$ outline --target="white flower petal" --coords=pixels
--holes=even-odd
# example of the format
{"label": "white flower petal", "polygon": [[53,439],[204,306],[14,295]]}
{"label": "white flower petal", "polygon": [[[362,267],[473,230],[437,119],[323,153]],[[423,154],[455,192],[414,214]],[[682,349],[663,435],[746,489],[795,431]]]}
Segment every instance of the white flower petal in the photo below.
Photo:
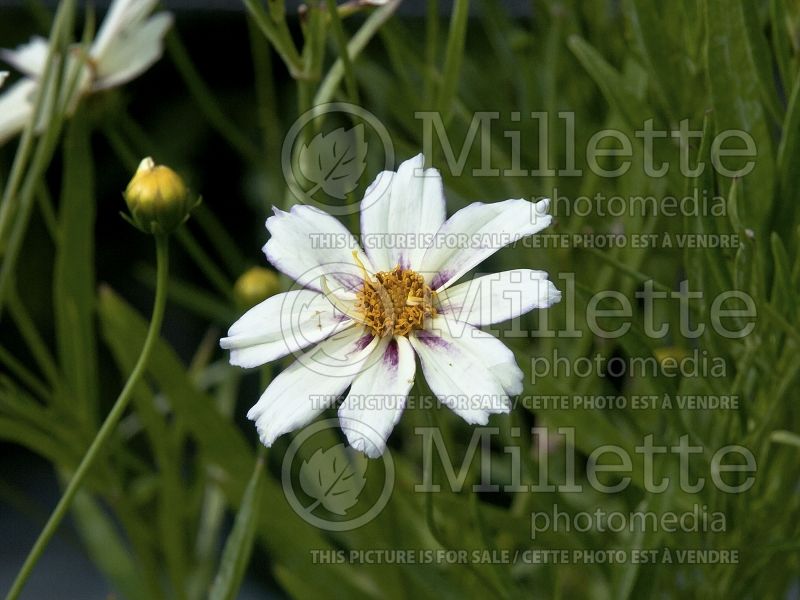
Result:
{"label": "white flower petal", "polygon": [[143,73],[159,59],[163,53],[163,39],[173,22],[173,16],[168,13],[159,13],[143,23],[120,32],[119,37],[97,58],[96,79],[94,86],[94,90],[105,89],[128,82]]}
{"label": "white flower petal", "polygon": [[275,208],[274,215],[267,219],[266,226],[272,236],[263,249],[269,261],[278,269],[296,281],[300,286],[321,290],[320,278],[324,275],[332,291],[341,297],[352,297],[352,293],[359,290],[363,284],[362,271],[352,255],[355,250],[364,266],[370,273],[375,272],[370,262],[351,233],[335,218],[313,207],[296,204],[289,213]]}
{"label": "white flower petal", "polygon": [[245,368],[255,367],[302,349],[352,325],[352,321],[334,308],[324,295],[312,290],[295,290],[275,295],[260,303],[248,311],[229,329],[228,336],[220,340],[222,348],[231,350],[230,363]]}
{"label": "white flower petal", "polygon": [[391,196],[392,182],[397,173],[390,171],[382,171],[375,179],[366,190],[360,205],[360,220],[362,245],[372,264],[376,267],[378,271],[387,270],[390,263],[390,251],[383,239],[385,223],[386,211]]}
{"label": "white flower petal", "polygon": [[445,221],[445,201],[441,176],[435,168],[424,169],[424,156],[420,154],[404,162],[399,167],[397,173],[382,172],[367,191],[361,205],[362,240],[366,251],[378,271],[388,271],[399,265],[404,268],[418,268],[426,249],[425,238],[434,235]]}
{"label": "white flower petal", "polygon": [[486,424],[491,413],[504,413],[510,410],[509,395],[521,392],[522,374],[514,360],[513,353],[495,338],[468,325],[448,321],[444,317],[438,316],[431,320],[432,330],[419,330],[410,337],[410,342],[420,358],[425,378],[432,391],[441,401],[469,423]]}
{"label": "white flower petal", "polygon": [[14,50],[0,49],[0,56],[6,62],[13,66],[22,73],[35,79],[40,77],[43,74],[48,54],[49,45],[47,40],[39,36],[34,36],[25,44],[19,46]]}
{"label": "white flower petal", "polygon": [[461,343],[463,348],[479,359],[498,381],[509,396],[516,396],[522,392],[524,375],[517,363],[512,351],[497,338],[489,333],[468,325],[464,325],[446,317],[439,317],[447,322],[445,330],[451,333]]}
{"label": "white flower petal", "polygon": [[0,71],[0,87],[2,87],[5,81],[9,74],[9,72],[5,71]]}
{"label": "white flower petal", "polygon": [[415,365],[414,351],[406,337],[396,337],[383,347],[376,348],[382,352],[380,359],[375,361],[363,372],[357,376],[346,399],[339,408],[339,415],[341,426],[351,446],[372,458],[380,456],[384,451],[388,437],[400,418],[405,405],[408,393],[414,383]]}
{"label": "white flower petal", "polygon": [[33,96],[36,90],[36,82],[29,79],[23,79],[12,86],[0,96],[0,145],[21,131],[33,116]]}
{"label": "white flower petal", "polygon": [[[430,281],[433,289],[437,290],[445,288],[499,249],[524,237],[536,233],[549,225],[552,217],[547,214],[549,200],[542,200],[534,204],[522,199],[517,199],[490,204],[474,203],[458,211],[445,222],[437,233],[437,243],[424,254],[421,270]],[[455,236],[466,236],[466,245],[443,244],[441,240],[453,238],[459,239]]]}
{"label": "white flower petal", "polygon": [[351,383],[368,361],[379,341],[359,327],[352,327],[323,341],[300,357],[271,382],[259,400],[248,412],[247,417],[255,422],[262,443],[269,448],[278,436],[304,426],[334,401]]}
{"label": "white flower petal", "polygon": [[109,49],[119,42],[126,34],[137,27],[152,11],[159,0],[114,0],[109,9],[100,27],[90,50],[91,56],[96,60],[101,60]]}
{"label": "white flower petal", "polygon": [[561,294],[549,280],[547,272],[527,269],[517,269],[509,271],[480,276],[437,293],[440,313],[466,323],[478,326],[505,321],[526,313],[535,308],[545,308],[560,301]]}

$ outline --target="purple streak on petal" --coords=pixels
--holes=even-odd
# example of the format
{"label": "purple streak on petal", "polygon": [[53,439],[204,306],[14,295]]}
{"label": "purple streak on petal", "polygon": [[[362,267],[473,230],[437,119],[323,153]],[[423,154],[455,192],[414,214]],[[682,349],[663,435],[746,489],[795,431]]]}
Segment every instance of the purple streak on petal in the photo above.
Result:
{"label": "purple streak on petal", "polygon": [[438,308],[439,313],[444,314],[449,314],[453,315],[457,317],[460,314],[464,307],[464,303],[457,303],[449,298],[442,300],[440,297],[440,302]]}
{"label": "purple streak on petal", "polygon": [[416,332],[416,336],[419,341],[432,348],[448,349],[450,345],[446,340],[441,337],[437,336],[431,332],[423,330]]}
{"label": "purple streak on petal", "polygon": [[335,276],[338,281],[349,291],[356,292],[360,291],[364,286],[364,281],[361,276],[351,274],[337,273]]}
{"label": "purple streak on petal", "polygon": [[435,275],[431,281],[431,285],[430,286],[433,290],[437,290],[444,284],[448,281],[452,274],[446,271],[441,271]]}
{"label": "purple streak on petal", "polygon": [[371,343],[374,338],[374,336],[370,334],[366,334],[358,339],[355,344],[355,350],[360,351],[364,349]]}
{"label": "purple streak on petal", "polygon": [[[364,285],[364,281],[360,275],[352,273],[340,272],[332,272],[325,274],[321,264],[320,268],[314,270],[315,277],[309,279],[307,276],[308,272],[301,275],[302,279],[297,281],[303,288],[310,289],[317,291],[322,291],[319,280],[324,273],[328,279],[329,285],[334,281],[342,286],[344,290],[356,293],[360,291]],[[276,269],[292,279],[296,278],[296,274],[286,267],[284,263],[276,257],[269,240],[262,249],[271,265]]]}
{"label": "purple streak on petal", "polygon": [[392,370],[396,370],[399,362],[398,349],[398,345],[396,340],[392,339],[389,343],[387,347],[383,357],[384,363],[386,363]]}

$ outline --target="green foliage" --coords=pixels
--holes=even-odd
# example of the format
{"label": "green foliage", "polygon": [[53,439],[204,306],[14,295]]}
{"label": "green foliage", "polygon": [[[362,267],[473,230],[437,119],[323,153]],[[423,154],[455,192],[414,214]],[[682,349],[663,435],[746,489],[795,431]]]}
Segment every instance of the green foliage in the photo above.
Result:
{"label": "green foliage", "polygon": [[[796,591],[800,569],[800,419],[796,391],[800,382],[800,9],[788,0],[548,1],[536,2],[534,18],[510,17],[498,1],[457,2],[449,21],[431,7],[424,21],[395,15],[395,0],[360,17],[343,8],[331,19],[331,3],[310,3],[299,22],[280,2],[245,0],[256,86],[254,95],[223,95],[209,82],[211,66],[197,63],[177,32],[168,38],[167,55],[178,98],[140,119],[117,92],[82,102],[73,116],[59,103],[45,132],[26,131],[13,158],[7,153],[0,168],[5,191],[0,209],[0,326],[0,441],[25,448],[51,463],[63,483],[68,481],[108,411],[109,401],[136,363],[147,333],[146,304],[133,293],[154,287],[149,255],[120,259],[116,290],[96,282],[96,267],[130,231],[121,218],[112,232],[97,232],[98,216],[120,198],[101,198],[96,184],[105,170],[131,174],[138,158],[158,151],[185,169],[187,180],[227,190],[222,198],[203,192],[207,202],[174,237],[178,268],[168,285],[171,312],[128,416],[94,466],[71,510],[86,551],[114,589],[127,598],[234,598],[246,573],[297,598],[512,597],[572,598],[705,597],[779,598]],[[500,252],[479,268],[489,272],[522,267],[547,270],[566,300],[542,314],[523,316],[522,330],[580,330],[581,336],[507,336],[527,379],[523,397],[596,395],[674,397],[698,394],[739,398],[732,410],[635,409],[590,410],[519,403],[510,416],[493,419],[503,443],[518,445],[524,474],[534,479],[548,460],[550,484],[562,484],[565,463],[610,443],[626,450],[633,459],[630,485],[618,494],[600,494],[578,469],[582,492],[476,493],[481,461],[470,462],[463,490],[426,494],[413,491],[423,478],[422,442],[414,427],[430,425],[427,409],[407,410],[389,442],[397,477],[388,505],[374,521],[352,531],[326,532],[308,524],[289,506],[281,486],[281,463],[288,441],[262,452],[244,413],[283,362],[257,376],[229,366],[216,341],[239,313],[231,288],[265,242],[262,224],[272,204],[285,208],[294,201],[281,174],[281,143],[294,118],[321,103],[359,99],[389,129],[399,161],[424,148],[422,122],[414,112],[439,109],[457,155],[478,110],[497,112],[487,143],[494,168],[511,169],[513,150],[505,131],[520,131],[520,164],[538,174],[481,176],[480,141],[467,153],[463,173],[454,175],[438,142],[427,159],[444,174],[449,214],[471,202],[550,196],[558,212],[551,234],[738,235],[736,248],[620,247],[591,249],[572,244],[534,250],[520,245]],[[404,564],[312,563],[312,553],[393,548],[420,550],[664,550],[737,550],[739,564],[575,563]],[[752,450],[758,466],[755,484],[747,493],[727,494],[708,482],[700,491],[648,492],[642,455],[634,451],[648,434],[669,447],[684,437],[707,450],[692,460],[691,476],[710,478],[713,451],[735,443]],[[552,513],[554,506],[572,516],[584,510],[690,512],[695,505],[726,516],[724,533],[644,531],[547,531],[531,539],[531,513]],[[589,316],[613,329],[617,322],[591,312],[591,297],[606,289],[632,299],[648,280],[661,292],[675,291],[684,279],[704,297],[692,304],[692,323],[706,323],[706,331],[694,340],[678,336],[680,316],[674,303],[658,307],[658,319],[674,332],[661,339],[644,332],[644,307],[635,303],[629,333],[613,340],[591,334]],[[635,359],[692,354],[725,360],[723,375],[608,377],[606,372],[537,375],[533,359],[556,354],[570,359]],[[721,199],[723,213],[599,215],[596,195]],[[753,332],[739,339],[720,336],[711,328],[713,298],[732,289],[753,297],[758,315]],[[631,168],[617,177],[603,177],[590,168],[585,149],[595,131],[616,129],[632,140]],[[714,136],[732,129],[748,132],[758,149],[752,171],[739,179],[711,169]],[[194,158],[217,149],[195,147],[195,137],[168,121],[188,109],[243,172],[192,167]],[[442,408],[436,417],[456,466],[467,456],[473,428]],[[531,425],[575,428],[574,446],[559,439],[543,451],[529,435]],[[649,149],[637,132],[649,121],[659,131],[677,132],[682,121],[703,134],[689,139],[668,135]],[[66,48],[74,4],[62,2],[53,24],[51,48]],[[511,458],[498,446],[491,449],[500,486],[512,482]],[[654,479],[678,476],[678,456],[659,456]],[[567,213],[558,201],[586,196],[594,209],[587,214]],[[57,88],[71,85],[62,65],[51,64],[47,76]],[[643,167],[647,160],[671,166],[667,174],[653,178]],[[570,148],[567,121],[558,112],[573,111],[575,148]],[[687,175],[679,167],[684,156],[705,171]],[[367,153],[367,181],[384,165]],[[226,231],[228,222],[256,224],[248,231]],[[368,182],[362,177],[348,201],[360,198]],[[598,163],[610,171],[621,161],[605,155]],[[748,158],[727,157],[728,168],[742,167]],[[326,459],[348,460],[335,445]],[[146,78],[134,93],[150,94]],[[551,136],[539,139],[543,122]]]}

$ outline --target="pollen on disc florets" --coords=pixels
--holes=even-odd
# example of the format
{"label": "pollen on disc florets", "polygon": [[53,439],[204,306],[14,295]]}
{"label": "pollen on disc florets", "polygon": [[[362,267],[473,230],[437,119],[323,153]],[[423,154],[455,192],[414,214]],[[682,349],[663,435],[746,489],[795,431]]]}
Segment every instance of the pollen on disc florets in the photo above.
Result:
{"label": "pollen on disc florets", "polygon": [[433,303],[434,294],[421,275],[411,270],[403,270],[398,266],[393,271],[379,272],[374,276],[377,281],[366,279],[363,287],[357,296],[357,309],[361,312],[366,326],[377,336],[397,335],[404,336],[413,330],[422,328],[425,320],[436,313]]}

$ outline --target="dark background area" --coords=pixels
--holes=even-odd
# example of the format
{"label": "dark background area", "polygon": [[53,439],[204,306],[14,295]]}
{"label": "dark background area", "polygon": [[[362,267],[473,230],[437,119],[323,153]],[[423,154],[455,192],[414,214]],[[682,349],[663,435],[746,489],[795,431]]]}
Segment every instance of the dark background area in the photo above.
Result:
{"label": "dark background area", "polygon": [[[263,220],[253,218],[254,212],[229,209],[241,205],[243,193],[252,205],[268,201],[252,182],[253,174],[243,171],[243,162],[209,125],[187,93],[185,85],[168,57],[164,57],[143,76],[120,88],[87,99],[98,119],[110,120],[124,107],[150,138],[150,151],[157,161],[172,165],[186,180],[192,189],[201,193],[206,208],[214,213],[237,241],[249,263],[263,265]],[[165,7],[175,11],[176,27],[195,64],[201,66],[204,79],[235,121],[256,140],[250,47],[244,12],[236,2],[165,2]],[[152,240],[128,224],[119,214],[125,208],[122,193],[132,174],[100,132],[93,136],[97,217],[95,234],[97,285],[109,285],[145,315],[150,311],[154,289]],[[17,445],[0,444],[4,472],[0,476],[0,530],[4,535],[0,550],[0,589],[6,590],[35,538],[61,494],[51,464]],[[109,593],[108,584],[86,556],[74,529],[62,526],[31,578],[22,598],[99,598]],[[36,287],[26,286],[25,278],[18,281],[19,292],[49,345],[53,343],[52,292],[41,284],[52,280],[53,246],[39,214],[35,211],[19,262],[19,273],[30,273]],[[168,304],[162,334],[188,362],[208,327],[208,323]],[[0,47],[12,48],[27,41],[32,34],[48,35],[19,3],[0,0]],[[172,246],[171,271],[203,287],[209,285],[177,243]],[[107,352],[100,352],[103,398],[109,403],[118,385],[118,374]],[[1,319],[0,337],[11,352],[25,359],[26,351],[9,319]],[[0,146],[0,172],[7,173],[17,147],[17,139]],[[62,162],[57,150],[48,173],[52,190],[59,190]],[[278,60],[274,62],[276,76],[289,80]],[[59,581],[60,588],[54,596],[51,581]],[[238,417],[244,422],[244,410],[237,410]]]}

